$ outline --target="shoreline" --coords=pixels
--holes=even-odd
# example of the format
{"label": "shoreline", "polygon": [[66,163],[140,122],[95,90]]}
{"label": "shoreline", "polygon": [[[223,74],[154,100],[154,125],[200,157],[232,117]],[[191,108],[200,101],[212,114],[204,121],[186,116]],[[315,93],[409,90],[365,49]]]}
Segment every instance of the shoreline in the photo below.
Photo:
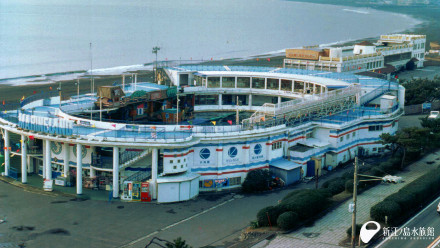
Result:
{"label": "shoreline", "polygon": [[[82,79],[89,76],[91,70],[74,70],[76,71],[57,72],[38,75],[30,75],[26,76],[0,79],[0,87],[6,85],[11,86],[44,85],[54,84],[60,81],[64,81]],[[112,67],[96,69],[93,69],[93,74],[100,76],[112,76],[119,75],[125,72],[143,70],[152,70],[154,61],[142,64],[123,65]],[[317,44],[305,44],[301,46],[291,47],[286,47],[278,50],[263,52],[240,57],[221,59],[215,61],[229,61],[233,60],[238,61],[246,61],[258,58],[270,58],[284,55],[286,49],[306,46],[317,45]],[[364,13],[363,8],[366,7],[348,2],[340,3],[337,0],[333,0],[329,2],[320,2],[323,0],[288,0],[292,2],[307,3],[319,5],[329,5],[338,6],[347,11]],[[428,22],[419,16],[414,16],[407,14],[403,14],[398,12],[379,9],[373,7],[374,11],[387,12],[404,17],[405,17],[413,22],[409,27],[392,31],[393,33],[402,32],[408,32],[419,29]],[[353,38],[319,44],[319,46],[346,45],[354,43],[360,40],[370,40],[375,38],[378,36],[369,36],[371,37]],[[209,60],[198,60],[190,61],[193,63],[204,63],[212,61],[208,59]],[[354,10],[349,8],[361,8],[361,10]],[[178,60],[172,60],[177,64]]]}

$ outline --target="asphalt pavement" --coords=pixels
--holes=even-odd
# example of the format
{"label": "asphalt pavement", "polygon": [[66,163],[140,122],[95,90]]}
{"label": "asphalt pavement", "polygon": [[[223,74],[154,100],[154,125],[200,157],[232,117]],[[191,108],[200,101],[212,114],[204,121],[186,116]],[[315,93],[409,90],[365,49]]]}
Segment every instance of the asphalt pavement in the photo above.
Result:
{"label": "asphalt pavement", "polygon": [[[437,205],[440,200],[440,196],[415,216],[406,223],[399,228],[395,233],[395,235],[384,237],[384,240],[375,246],[377,248],[393,248],[397,247],[402,248],[427,247],[432,244],[434,245],[430,247],[440,247],[438,243],[438,234],[440,231],[440,215],[436,212]],[[430,230],[434,231],[434,235],[427,231]]]}

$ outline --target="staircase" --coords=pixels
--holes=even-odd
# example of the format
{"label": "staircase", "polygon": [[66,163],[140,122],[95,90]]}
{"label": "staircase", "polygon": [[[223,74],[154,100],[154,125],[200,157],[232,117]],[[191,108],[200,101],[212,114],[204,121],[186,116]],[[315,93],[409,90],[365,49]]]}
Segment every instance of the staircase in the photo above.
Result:
{"label": "staircase", "polygon": [[248,118],[242,121],[245,126],[253,123],[257,123],[263,121],[263,122],[267,119],[265,118],[270,118],[274,117],[276,109],[276,104],[268,103],[264,103],[262,107],[264,108],[262,110],[258,110],[255,112]]}
{"label": "staircase", "polygon": [[125,151],[120,153],[120,160],[119,158],[120,169],[122,169],[131,165],[137,162],[148,155],[151,151],[151,149],[147,149],[141,152],[131,151]]}
{"label": "staircase", "polygon": [[362,96],[360,103],[364,106],[371,102],[373,100],[380,96],[385,94],[392,90],[391,89],[391,88],[396,86],[396,83],[386,82],[379,87],[369,92]]}
{"label": "staircase", "polygon": [[138,182],[142,182],[152,176],[150,171],[139,171],[124,179],[124,181],[131,181]]}

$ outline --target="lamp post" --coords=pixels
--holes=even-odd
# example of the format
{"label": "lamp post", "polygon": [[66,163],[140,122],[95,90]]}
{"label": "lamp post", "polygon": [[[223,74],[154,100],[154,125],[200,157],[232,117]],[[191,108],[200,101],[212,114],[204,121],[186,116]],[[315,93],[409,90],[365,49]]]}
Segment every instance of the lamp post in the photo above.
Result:
{"label": "lamp post", "polygon": [[152,48],[152,53],[156,54],[155,55],[155,76],[154,81],[156,84],[157,80],[157,58],[158,54],[157,56],[159,49],[160,51],[160,47],[156,46]]}

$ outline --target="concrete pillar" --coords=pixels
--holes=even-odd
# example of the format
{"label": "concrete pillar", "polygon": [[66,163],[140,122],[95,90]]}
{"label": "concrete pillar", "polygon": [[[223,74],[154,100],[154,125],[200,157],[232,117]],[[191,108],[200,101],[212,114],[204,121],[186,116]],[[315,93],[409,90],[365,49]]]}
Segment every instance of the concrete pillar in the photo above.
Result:
{"label": "concrete pillar", "polygon": [[25,135],[21,135],[21,147],[22,153],[21,164],[22,182],[23,183],[27,183],[27,152],[26,137]]}
{"label": "concrete pillar", "polygon": [[291,86],[291,92],[294,92],[294,82],[296,81],[292,80],[291,83],[292,81]]}
{"label": "concrete pillar", "polygon": [[77,173],[76,179],[76,183],[77,195],[81,195],[82,193],[82,146],[81,144],[77,144],[76,148],[77,150],[77,170],[76,175]]}
{"label": "concrete pillar", "polygon": [[220,76],[220,88],[222,88],[222,82],[223,78],[224,77]]}
{"label": "concrete pillar", "polygon": [[281,98],[282,97],[278,96],[278,102],[276,103],[280,104],[281,102]]}
{"label": "concrete pillar", "polygon": [[252,96],[253,95],[249,94],[249,103],[248,104],[251,109],[252,106]]}
{"label": "concrete pillar", "polygon": [[157,183],[158,165],[158,148],[153,148],[152,151],[152,170],[151,179],[151,183],[150,187],[153,186],[152,189],[152,197],[153,199],[157,199]]}
{"label": "concrete pillar", "polygon": [[250,77],[250,89],[254,88],[252,86],[253,79],[254,78]]}
{"label": "concrete pillar", "polygon": [[242,148],[243,148],[243,154],[244,158],[243,163],[244,161],[245,167],[247,167],[248,169],[250,162],[250,145],[247,143],[245,143]]}
{"label": "concrete pillar", "polygon": [[46,179],[52,180],[52,174],[51,157],[50,140],[46,140],[45,145],[45,150],[44,159],[46,162],[46,169],[45,167],[46,173]]}
{"label": "concrete pillar", "polygon": [[43,150],[42,148],[43,152],[43,160],[42,158],[43,166],[42,170],[43,178],[44,179],[46,179],[46,161],[45,157],[46,151],[46,140],[42,140],[43,142],[43,148],[42,146]]}
{"label": "concrete pillar", "polygon": [[119,148],[117,147],[113,147],[113,198],[118,198],[119,196]]}
{"label": "concrete pillar", "polygon": [[267,89],[267,78],[265,78],[265,82],[264,89]]}
{"label": "concrete pillar", "polygon": [[223,166],[223,148],[220,144],[216,150],[218,152],[217,155],[217,167],[220,168]]}
{"label": "concrete pillar", "polygon": [[266,143],[266,153],[267,159],[270,163],[271,161],[272,145],[272,143],[270,141],[270,139],[269,137]]}
{"label": "concrete pillar", "polygon": [[278,90],[281,90],[281,79],[279,79],[278,82]]}
{"label": "concrete pillar", "polygon": [[64,143],[63,148],[63,156],[64,160],[63,165],[63,171],[64,177],[67,177],[69,173],[69,169],[70,155],[70,147],[68,143]]}
{"label": "concrete pillar", "polygon": [[90,166],[90,178],[92,178],[96,177],[96,170],[94,169]]}
{"label": "concrete pillar", "polygon": [[235,77],[235,88],[237,88],[237,87],[238,82],[237,84],[238,80],[237,78],[239,77]]}
{"label": "concrete pillar", "polygon": [[222,94],[219,94],[219,99],[218,104],[221,108],[222,104]]}
{"label": "concrete pillar", "polygon": [[4,146],[5,162],[5,175],[8,176],[9,176],[10,160],[10,146],[9,133],[10,132],[5,129],[4,130],[4,140],[5,148]]}

